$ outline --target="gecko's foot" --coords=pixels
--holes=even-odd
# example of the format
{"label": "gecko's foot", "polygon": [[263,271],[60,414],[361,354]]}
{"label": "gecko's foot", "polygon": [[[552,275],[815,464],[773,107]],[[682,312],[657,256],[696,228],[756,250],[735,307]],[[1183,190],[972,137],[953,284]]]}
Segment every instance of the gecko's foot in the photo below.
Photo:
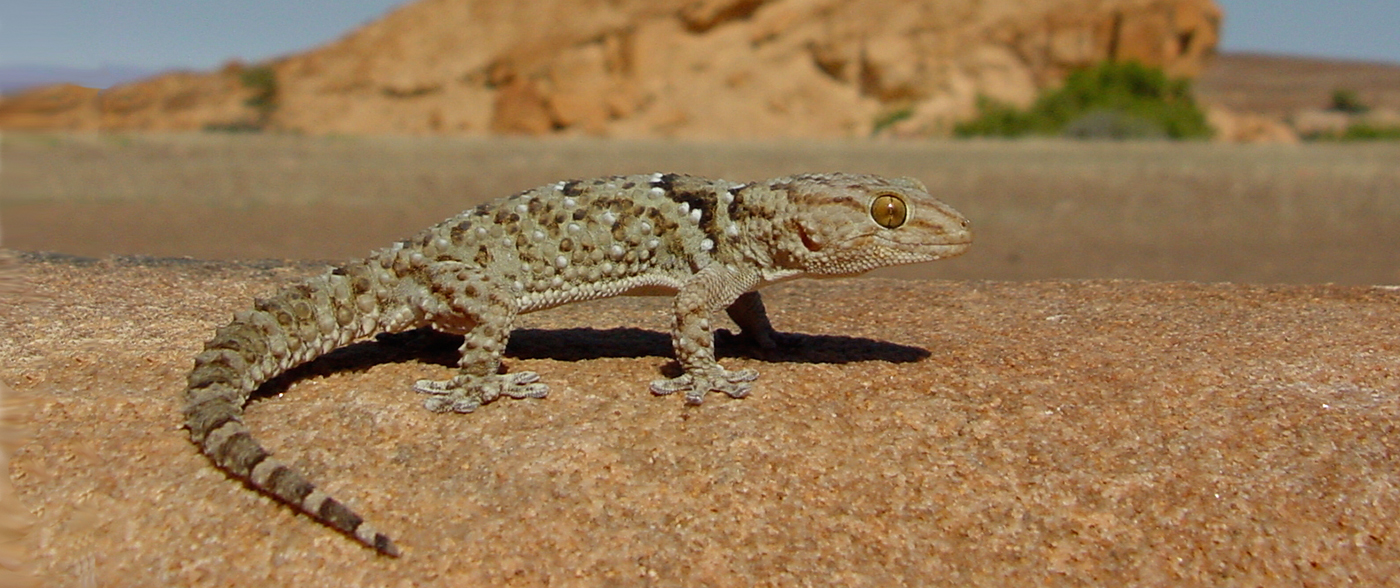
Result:
{"label": "gecko's foot", "polygon": [[514,398],[544,398],[549,390],[545,384],[538,383],[539,375],[533,372],[518,372],[514,373],[486,376],[459,376],[444,381],[418,380],[413,387],[415,391],[431,395],[424,402],[424,407],[433,412],[446,412],[469,413],[481,406],[503,396]]}
{"label": "gecko's foot", "polygon": [[721,392],[732,398],[742,398],[748,395],[752,388],[752,382],[758,378],[757,371],[750,369],[730,371],[717,368],[712,371],[687,373],[675,378],[652,381],[650,390],[657,395],[668,395],[680,392],[684,392],[687,405],[698,405],[702,403],[705,395],[711,391]]}

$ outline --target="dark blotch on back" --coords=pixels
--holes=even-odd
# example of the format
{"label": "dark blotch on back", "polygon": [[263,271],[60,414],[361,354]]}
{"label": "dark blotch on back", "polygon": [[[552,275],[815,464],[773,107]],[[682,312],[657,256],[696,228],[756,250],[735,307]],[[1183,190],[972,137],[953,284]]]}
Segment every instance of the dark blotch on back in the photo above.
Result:
{"label": "dark blotch on back", "polygon": [[454,224],[450,229],[449,234],[452,242],[457,245],[461,245],[466,242],[468,232],[471,228],[471,224],[470,220],[464,220]]}
{"label": "dark blotch on back", "polygon": [[745,198],[744,191],[752,184],[747,184],[742,187],[733,187],[728,190],[732,197],[732,199],[727,208],[727,214],[730,219],[738,218],[738,212],[743,206]]}

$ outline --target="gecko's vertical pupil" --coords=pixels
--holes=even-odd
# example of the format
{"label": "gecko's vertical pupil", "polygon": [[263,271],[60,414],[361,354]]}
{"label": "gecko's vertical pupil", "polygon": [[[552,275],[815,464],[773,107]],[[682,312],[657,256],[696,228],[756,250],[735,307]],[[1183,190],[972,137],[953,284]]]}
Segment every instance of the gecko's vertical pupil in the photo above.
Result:
{"label": "gecko's vertical pupil", "polygon": [[907,219],[907,206],[903,200],[894,194],[883,194],[875,198],[871,206],[871,217],[878,224],[886,228],[894,229],[903,225]]}

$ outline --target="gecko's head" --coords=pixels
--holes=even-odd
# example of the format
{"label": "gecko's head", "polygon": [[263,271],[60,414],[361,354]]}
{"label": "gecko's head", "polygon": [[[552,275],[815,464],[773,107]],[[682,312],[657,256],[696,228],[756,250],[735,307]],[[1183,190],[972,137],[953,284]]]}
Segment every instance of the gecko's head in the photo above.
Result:
{"label": "gecko's head", "polygon": [[796,175],[778,183],[773,187],[787,191],[790,205],[786,238],[781,239],[775,258],[780,264],[812,274],[833,276],[858,274],[881,267],[930,261],[956,256],[966,251],[973,240],[969,222],[958,212],[928,194],[924,185],[914,179],[855,174]]}

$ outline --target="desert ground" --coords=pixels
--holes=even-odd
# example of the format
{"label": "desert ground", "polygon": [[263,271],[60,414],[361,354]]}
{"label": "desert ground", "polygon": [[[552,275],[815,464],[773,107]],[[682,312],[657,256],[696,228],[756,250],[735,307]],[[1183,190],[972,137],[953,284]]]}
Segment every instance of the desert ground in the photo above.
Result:
{"label": "desert ground", "polygon": [[1260,146],[1214,144],[1026,142],[707,143],[506,140],[388,137],[316,137],[207,134],[171,135],[76,135],[7,133],[0,142],[0,244],[11,249],[96,257],[114,254],[211,259],[337,260],[361,256],[483,201],[562,179],[665,170],[745,180],[812,171],[851,171],[915,177],[973,221],[978,244],[963,258],[881,275],[1002,280],[1120,278],[1217,282],[1381,284],[1400,283],[1400,144]]}
{"label": "desert ground", "polygon": [[[723,144],[208,135],[6,135],[0,141],[0,218],[12,281],[0,290],[0,381],[12,388],[6,414],[22,414],[28,433],[9,463],[15,495],[33,524],[0,558],[55,586],[248,585],[458,586],[462,585],[683,586],[1321,585],[1394,583],[1400,568],[1400,289],[1400,147],[1390,145],[1245,146],[1042,142]],[[315,362],[249,404],[248,425],[268,447],[395,537],[405,556],[385,559],[226,477],[199,455],[180,428],[178,397],[193,356],[231,313],[336,259],[363,254],[483,200],[563,178],[657,170],[750,179],[804,171],[843,170],[914,176],[973,220],[977,242],[967,256],[863,279],[788,282],[765,293],[776,328],[794,334],[779,351],[763,353],[720,338],[723,364],[762,372],[753,396],[739,401],[715,396],[697,408],[645,391],[671,365],[665,298],[622,298],[526,315],[507,352],[508,369],[537,371],[552,388],[546,400],[497,402],[471,415],[429,414],[406,384],[451,373],[452,338],[415,333],[365,342]]]}

